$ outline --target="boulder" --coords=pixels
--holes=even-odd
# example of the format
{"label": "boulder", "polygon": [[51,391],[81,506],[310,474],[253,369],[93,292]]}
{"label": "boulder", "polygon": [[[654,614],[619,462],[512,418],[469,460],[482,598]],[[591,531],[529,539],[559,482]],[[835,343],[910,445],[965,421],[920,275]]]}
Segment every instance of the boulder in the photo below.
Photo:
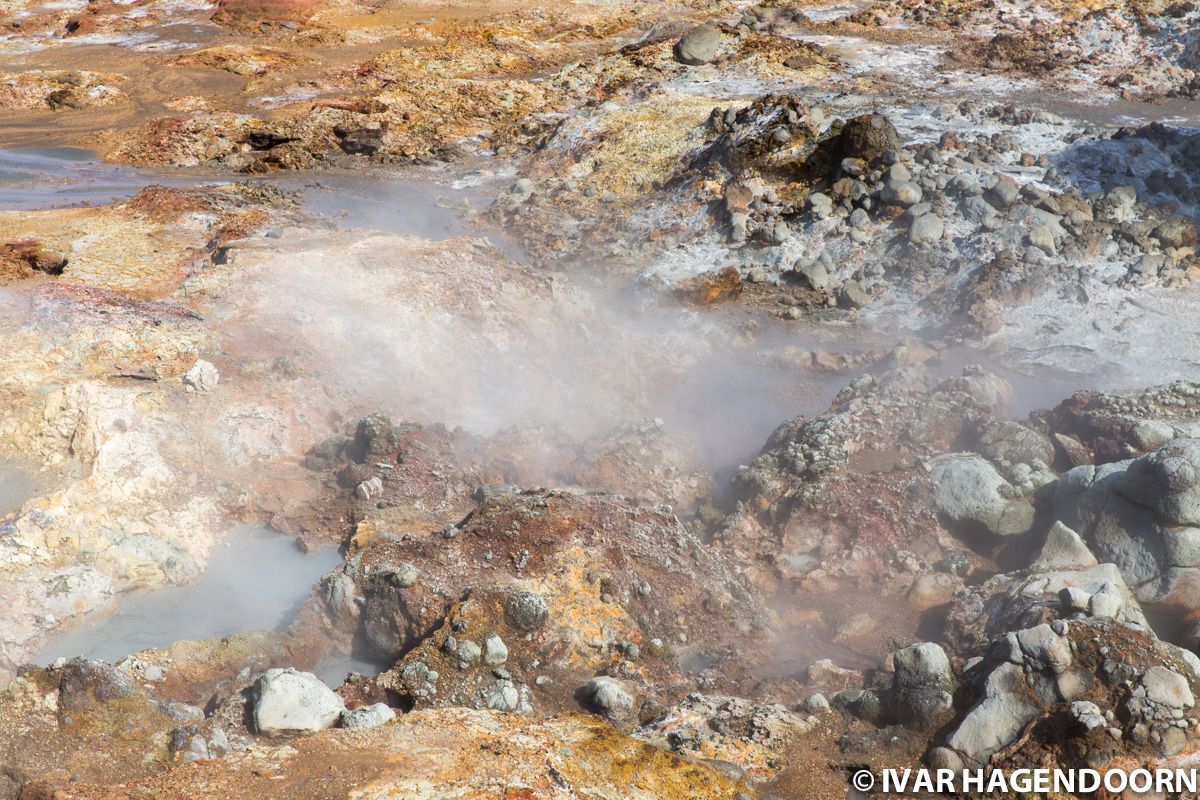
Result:
{"label": "boulder", "polygon": [[713,25],[706,23],[693,28],[678,40],[674,48],[674,56],[677,61],[686,65],[697,66],[709,63],[715,58],[721,43],[721,31]]}
{"label": "boulder", "polygon": [[1134,460],[1129,466],[1118,486],[1119,491],[1135,503],[1152,509],[1163,523],[1170,525],[1200,525],[1200,439],[1179,439],[1164,446],[1155,452]]}
{"label": "boulder", "polygon": [[1012,178],[1002,174],[991,187],[984,194],[985,199],[996,208],[1002,210],[1012,206],[1019,200],[1020,194],[1019,188]]}
{"label": "boulder", "polygon": [[898,721],[907,726],[926,731],[936,726],[946,712],[952,708],[952,695],[955,685],[954,674],[945,651],[936,643],[920,643],[901,649],[894,654],[893,697]]}
{"label": "boulder", "polygon": [[510,625],[519,630],[526,632],[534,631],[544,624],[548,615],[548,609],[545,599],[538,593],[523,590],[513,592],[508,599],[505,616]]}
{"label": "boulder", "polygon": [[922,191],[919,185],[910,181],[888,181],[880,192],[880,200],[887,205],[906,207],[912,206],[920,202],[922,198]]}
{"label": "boulder", "polygon": [[1194,696],[1186,679],[1174,671],[1161,666],[1152,666],[1142,675],[1141,682],[1146,691],[1146,697],[1154,703],[1174,709],[1186,710],[1192,708],[1195,704]]}
{"label": "boulder", "polygon": [[1031,504],[1023,498],[1014,496],[1016,491],[987,460],[973,455],[953,455],[939,459],[934,468],[932,477],[935,485],[935,504],[937,511],[955,524],[983,529],[996,536],[1011,536],[1027,532],[1033,522],[1034,510]]}
{"label": "boulder", "polygon": [[868,113],[846,121],[835,143],[836,159],[839,163],[846,158],[859,159],[869,163],[879,158],[888,151],[900,151],[902,144],[898,132],[886,116],[876,113]]}
{"label": "boulder", "polygon": [[1035,705],[1017,696],[1009,694],[1001,694],[993,697],[986,697],[971,709],[948,740],[949,746],[975,765],[985,765],[996,752],[1015,741],[1027,724],[1040,716],[1040,711]]}
{"label": "boulder", "polygon": [[314,675],[289,668],[274,668],[261,675],[254,685],[253,715],[256,732],[269,736],[286,736],[313,733],[330,727],[340,718],[345,709],[343,701],[319,679]]}

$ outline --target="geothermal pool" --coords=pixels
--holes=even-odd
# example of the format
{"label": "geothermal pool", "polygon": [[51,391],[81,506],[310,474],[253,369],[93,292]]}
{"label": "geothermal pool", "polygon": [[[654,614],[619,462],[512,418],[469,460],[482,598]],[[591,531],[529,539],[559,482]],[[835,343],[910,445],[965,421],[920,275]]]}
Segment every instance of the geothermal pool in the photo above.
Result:
{"label": "geothermal pool", "polygon": [[37,657],[38,663],[50,663],[60,657],[82,656],[113,661],[144,649],[163,647],[182,640],[203,640],[245,631],[277,629],[286,625],[315,582],[342,560],[335,547],[323,548],[306,553],[299,549],[292,537],[259,527],[245,527],[230,532],[213,550],[205,573],[191,584],[145,593],[129,593],[118,599],[115,612],[105,620],[73,630],[53,639]]}

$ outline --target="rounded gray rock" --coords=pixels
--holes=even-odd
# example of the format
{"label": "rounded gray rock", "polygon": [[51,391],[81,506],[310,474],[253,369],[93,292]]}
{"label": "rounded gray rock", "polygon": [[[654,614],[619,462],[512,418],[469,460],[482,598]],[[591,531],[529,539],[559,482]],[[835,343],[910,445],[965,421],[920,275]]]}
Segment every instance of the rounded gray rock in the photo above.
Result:
{"label": "rounded gray rock", "polygon": [[681,63],[692,66],[697,66],[709,63],[715,58],[721,43],[721,31],[711,24],[705,23],[692,29],[678,40],[674,48],[674,58]]}

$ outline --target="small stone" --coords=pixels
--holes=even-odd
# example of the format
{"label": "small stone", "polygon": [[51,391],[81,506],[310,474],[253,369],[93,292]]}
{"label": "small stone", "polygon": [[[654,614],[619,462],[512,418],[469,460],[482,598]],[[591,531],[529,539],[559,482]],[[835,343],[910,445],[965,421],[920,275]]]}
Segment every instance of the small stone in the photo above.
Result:
{"label": "small stone", "polygon": [[482,650],[482,659],[484,664],[492,666],[504,663],[508,657],[508,648],[500,637],[494,633],[487,635]]}
{"label": "small stone", "polygon": [[1089,607],[1090,594],[1084,590],[1077,587],[1065,587],[1059,593],[1060,601],[1065,611],[1069,612],[1086,612]]}
{"label": "small stone", "polygon": [[995,207],[1002,210],[1013,206],[1019,199],[1020,194],[1018,186],[1012,178],[1001,174],[994,185],[985,192],[985,199]]}
{"label": "small stone", "polygon": [[820,219],[824,219],[832,215],[833,211],[833,201],[829,196],[822,193],[814,193],[808,199],[810,210],[815,218]]}
{"label": "small stone", "polygon": [[865,306],[871,301],[871,296],[857,281],[851,280],[844,283],[838,295],[838,304],[844,308],[857,309]]}
{"label": "small stone", "polygon": [[540,628],[545,622],[548,616],[548,608],[545,600],[540,594],[529,591],[517,591],[510,594],[505,613],[509,624],[521,631],[530,632]]}
{"label": "small stone", "polygon": [[1119,590],[1112,583],[1106,583],[1100,590],[1090,596],[1088,603],[1088,612],[1091,616],[1099,618],[1108,618],[1117,617],[1120,613],[1124,604]]}
{"label": "small stone", "polygon": [[804,709],[812,713],[820,713],[830,710],[830,704],[827,698],[822,693],[815,693],[807,698],[804,703]]}
{"label": "small stone", "polygon": [[621,682],[613,678],[605,676],[599,676],[590,680],[582,689],[584,697],[598,710],[606,715],[619,719],[624,719],[632,712],[633,704],[633,698]]}
{"label": "small stone", "polygon": [[908,207],[920,202],[922,198],[922,190],[918,185],[910,181],[891,181],[884,185],[880,198],[885,205]]}
{"label": "small stone", "polygon": [[212,363],[202,359],[198,359],[183,377],[183,382],[187,391],[206,393],[213,391],[217,387],[220,378],[218,370]]}
{"label": "small stone", "polygon": [[1032,246],[1036,247],[1048,255],[1056,255],[1057,250],[1053,234],[1047,226],[1038,226],[1031,230],[1027,236],[1028,243]]}
{"label": "small stone", "polygon": [[360,709],[343,711],[340,717],[340,728],[371,728],[385,724],[395,719],[396,715],[393,709],[383,703],[377,703]]}
{"label": "small stone", "polygon": [[825,291],[830,287],[831,281],[829,273],[826,267],[819,261],[808,261],[800,265],[797,270],[809,287],[816,291]]}
{"label": "small stone", "polygon": [[721,43],[721,32],[716,26],[706,23],[692,29],[679,39],[674,48],[674,57],[678,62],[691,66],[697,66],[709,63],[715,58]]}
{"label": "small stone", "polygon": [[913,243],[933,243],[941,240],[944,233],[944,222],[934,214],[925,214],[914,219],[910,225],[909,234],[909,240]]}
{"label": "small stone", "polygon": [[1106,720],[1099,707],[1095,703],[1087,701],[1074,701],[1070,707],[1070,713],[1073,719],[1088,731],[1097,730],[1106,726]]}
{"label": "small stone", "polygon": [[459,642],[454,652],[459,661],[459,665],[460,669],[466,669],[479,663],[482,656],[482,652],[480,646],[474,642],[466,639],[465,641]]}

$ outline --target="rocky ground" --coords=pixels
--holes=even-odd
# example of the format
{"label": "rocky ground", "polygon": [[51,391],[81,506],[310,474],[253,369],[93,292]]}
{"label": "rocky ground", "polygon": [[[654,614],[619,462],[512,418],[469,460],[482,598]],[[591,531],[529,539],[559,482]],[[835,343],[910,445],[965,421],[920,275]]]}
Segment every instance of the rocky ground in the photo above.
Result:
{"label": "rocky ground", "polygon": [[[1191,2],[785,2],[361,3],[356,0],[43,3],[0,0],[0,167],[0,283],[0,798],[122,797],[845,798],[854,769],[1192,766],[1200,749],[1200,404],[1195,103],[1197,10]],[[274,629],[131,644],[121,660],[43,657],[64,632],[84,633],[137,596],[193,584],[244,523],[272,527],[307,551],[336,546],[339,561]],[[61,147],[90,148],[102,160],[79,167]]]}

